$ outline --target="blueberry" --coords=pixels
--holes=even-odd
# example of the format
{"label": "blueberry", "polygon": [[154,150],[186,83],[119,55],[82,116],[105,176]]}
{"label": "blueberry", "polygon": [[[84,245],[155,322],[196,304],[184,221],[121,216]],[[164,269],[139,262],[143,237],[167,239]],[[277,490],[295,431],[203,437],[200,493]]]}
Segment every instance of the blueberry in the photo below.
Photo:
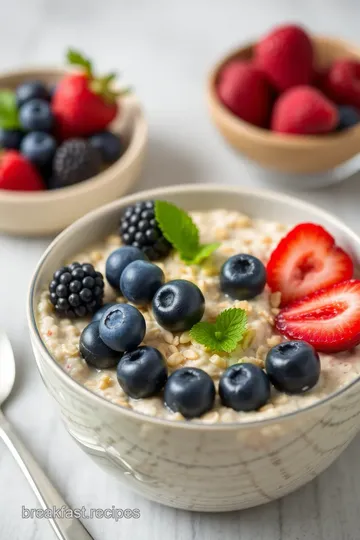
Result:
{"label": "blueberry", "polygon": [[52,101],[54,97],[55,93],[57,89],[57,85],[52,85],[49,89],[49,93],[50,101]]}
{"label": "blueberry", "polygon": [[165,278],[163,271],[156,265],[143,260],[137,260],[127,265],[122,274],[120,280],[120,289],[124,297],[134,304],[141,305],[145,305],[151,302],[157,290],[164,284]]}
{"label": "blueberry", "polygon": [[265,405],[269,399],[270,395],[270,384],[267,376],[262,369],[257,366],[250,363],[244,363],[242,364],[236,364],[228,368],[223,374],[220,380],[219,387],[219,394],[222,402],[226,407],[230,407],[236,411],[253,411],[258,409]]}
{"label": "blueberry", "polygon": [[82,356],[88,364],[98,369],[105,369],[115,367],[122,357],[122,353],[112,350],[101,340],[99,332],[99,322],[91,322],[83,331],[80,337],[80,352]]}
{"label": "blueberry", "polygon": [[102,306],[99,310],[97,310],[92,319],[92,322],[98,321],[99,323],[103,315],[109,308],[117,305],[116,301],[115,303],[107,303]]}
{"label": "blueberry", "polygon": [[90,144],[97,149],[98,149],[102,157],[103,163],[110,163],[114,162],[120,158],[124,150],[124,147],[121,138],[113,133],[107,131],[103,131],[93,135],[89,140]]}
{"label": "blueberry", "polygon": [[27,102],[34,99],[49,100],[50,98],[50,94],[48,90],[44,84],[40,81],[29,81],[22,84],[17,87],[15,93],[17,106],[21,107]]}
{"label": "blueberry", "polygon": [[167,380],[167,365],[163,356],[157,349],[147,346],[141,346],[134,350],[124,354],[117,368],[117,375],[118,381],[121,387],[130,397],[138,399],[150,397],[156,395],[164,386]]}
{"label": "blueberry", "polygon": [[34,131],[25,136],[21,144],[21,153],[30,161],[34,164],[40,167],[44,167],[51,163],[56,150],[56,142],[54,138],[46,132]]}
{"label": "blueberry", "polygon": [[173,412],[180,412],[184,417],[189,419],[201,416],[212,408],[215,400],[215,387],[212,378],[204,371],[197,368],[182,368],[175,371],[169,378],[165,386],[164,395],[164,401],[166,406]]}
{"label": "blueberry", "polygon": [[229,258],[224,264],[221,269],[220,276],[220,284],[221,290],[232,298],[240,300],[244,300],[251,299],[260,294],[264,289],[266,282],[266,271],[262,262],[254,256],[246,254],[238,254]]}
{"label": "blueberry", "polygon": [[50,106],[48,102],[40,99],[32,99],[24,104],[19,111],[19,117],[22,128],[26,131],[49,131],[52,129],[54,121]]}
{"label": "blueberry", "polygon": [[343,105],[345,106],[339,106],[338,109],[339,120],[337,128],[338,132],[339,131],[350,128],[354,126],[360,122],[360,111],[353,107]]}
{"label": "blueberry", "polygon": [[270,350],[267,355],[265,363],[265,368],[270,381],[277,390],[292,394],[300,394],[314,387],[318,381],[321,369],[319,356],[315,349],[305,341],[289,341],[281,343]]}
{"label": "blueberry", "polygon": [[123,352],[135,349],[141,342],[145,335],[146,329],[146,325],[144,317],[135,307],[128,304],[120,304],[109,308],[103,315],[100,321],[100,336],[104,343],[114,350]]}
{"label": "blueberry", "polygon": [[130,246],[124,246],[112,252],[109,256],[106,262],[105,272],[107,280],[112,287],[119,289],[120,287],[120,278],[123,271],[127,265],[137,260],[147,260],[147,258],[143,251],[138,248]]}
{"label": "blueberry", "polygon": [[0,127],[0,147],[3,149],[14,149],[18,150],[24,135],[23,131],[14,129],[6,130]]}
{"label": "blueberry", "polygon": [[188,330],[195,324],[200,321],[204,313],[205,307],[205,299],[200,289],[193,283],[189,281],[180,279],[171,281],[160,287],[153,298],[152,307],[155,318],[159,325],[168,330],[173,331],[183,331]]}

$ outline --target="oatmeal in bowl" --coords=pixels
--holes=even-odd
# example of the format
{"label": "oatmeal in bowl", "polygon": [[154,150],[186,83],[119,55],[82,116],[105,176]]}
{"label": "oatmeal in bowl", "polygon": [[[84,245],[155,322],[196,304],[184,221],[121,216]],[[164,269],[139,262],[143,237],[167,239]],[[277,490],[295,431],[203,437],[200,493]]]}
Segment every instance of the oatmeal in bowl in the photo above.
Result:
{"label": "oatmeal in bowl", "polygon": [[[329,464],[358,430],[358,413],[352,399],[360,372],[360,282],[354,277],[359,249],[356,236],[331,217],[313,207],[287,197],[225,188],[192,186],[129,197],[90,215],[64,232],[44,257],[31,291],[32,340],[40,371],[52,394],[59,401],[67,427],[85,449],[96,448],[120,470],[127,473],[126,481],[149,497],[185,509],[197,492],[196,510],[216,508],[200,470],[206,465],[223,475],[229,463],[237,463],[235,469],[249,487],[234,487],[234,495],[224,499],[224,509],[240,508],[267,501],[266,492],[279,497]],[[255,486],[252,469],[284,451],[285,462],[291,458],[287,448],[300,453],[304,469],[276,478],[284,463],[276,461],[270,478],[257,478]],[[345,419],[334,444],[326,423],[347,392],[346,407],[351,403],[352,425],[345,433]],[[311,443],[302,440],[308,430],[332,443],[324,454],[318,441],[310,452]],[[184,493],[181,470],[186,462],[194,477]],[[176,481],[162,476],[174,461]],[[180,445],[184,444],[185,452],[179,459]],[[246,462],[251,474],[242,469]],[[207,462],[214,451],[215,459]]]}
{"label": "oatmeal in bowl", "polygon": [[[341,354],[349,348],[346,342],[335,356],[330,354],[335,346],[325,347],[320,359],[314,348],[305,341],[291,342],[293,346],[280,346],[286,338],[278,330],[285,313],[281,309],[283,288],[285,299],[300,298],[318,291],[330,282],[330,295],[336,283],[350,280],[353,272],[352,260],[339,248],[324,229],[313,224],[302,224],[290,230],[285,224],[250,217],[242,213],[223,209],[187,214],[203,242],[216,248],[207,258],[192,264],[156,229],[153,236],[159,236],[165,248],[155,254],[151,239],[142,245],[134,238],[141,237],[141,229],[152,232],[150,222],[164,207],[171,217],[177,212],[184,215],[176,206],[160,201],[144,201],[125,210],[121,234],[115,233],[73,257],[77,259],[56,272],[50,285],[41,295],[37,316],[40,333],[50,353],[69,375],[89,389],[116,404],[146,414],[177,421],[188,419],[205,422],[245,422],[277,416],[306,407],[355,379],[360,374],[360,353],[355,350]],[[129,335],[137,323],[136,314],[143,324],[140,333],[130,345],[112,346],[111,338],[97,353],[88,348],[99,348],[95,340],[104,338],[112,319],[122,317],[114,333]],[[224,348],[221,339],[215,340],[216,324],[227,317],[235,342]],[[76,307],[86,291],[96,307]],[[360,301],[360,284],[354,280],[350,301]],[[299,380],[285,383],[291,369]],[[79,295],[74,291],[81,281],[86,285]],[[96,305],[96,286],[104,297]],[[154,365],[152,349],[156,349],[159,366]],[[355,329],[355,346],[360,340],[360,329]],[[120,311],[128,303],[133,306],[129,313]],[[319,315],[319,322],[325,324],[330,320]],[[193,383],[195,396],[187,395]],[[269,369],[268,378],[262,372],[267,365]],[[96,321],[90,324],[89,309]],[[276,385],[270,389],[271,373]],[[184,245],[189,231],[183,230]],[[135,229],[131,236],[128,231],[131,226]],[[208,394],[200,395],[205,386]],[[278,367],[283,356],[284,367]],[[128,317],[130,329],[124,324]],[[298,293],[296,286],[305,290]],[[339,296],[334,296],[331,307]]]}

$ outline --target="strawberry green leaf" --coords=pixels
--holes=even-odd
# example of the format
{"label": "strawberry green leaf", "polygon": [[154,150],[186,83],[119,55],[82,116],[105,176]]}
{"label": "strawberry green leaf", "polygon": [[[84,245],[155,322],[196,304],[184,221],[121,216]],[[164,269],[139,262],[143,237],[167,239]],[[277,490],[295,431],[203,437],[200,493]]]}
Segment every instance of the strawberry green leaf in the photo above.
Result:
{"label": "strawberry green leaf", "polygon": [[7,90],[2,90],[0,93],[0,127],[4,129],[19,129],[20,125],[16,100],[14,92]]}
{"label": "strawberry green leaf", "polygon": [[90,76],[92,76],[92,65],[91,61],[87,58],[80,52],[74,49],[69,48],[66,55],[67,62],[71,65],[75,65],[83,68],[86,73]]}

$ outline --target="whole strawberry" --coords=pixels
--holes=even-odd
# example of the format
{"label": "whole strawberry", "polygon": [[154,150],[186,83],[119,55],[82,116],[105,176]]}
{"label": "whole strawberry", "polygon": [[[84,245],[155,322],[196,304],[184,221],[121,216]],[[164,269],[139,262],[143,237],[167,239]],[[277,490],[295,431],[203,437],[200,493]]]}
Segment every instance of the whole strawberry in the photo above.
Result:
{"label": "whole strawberry", "polygon": [[313,49],[311,41],[306,32],[301,28],[295,25],[285,25],[276,28],[257,43],[255,50],[255,65],[265,73],[269,80],[278,91],[283,91],[294,86],[310,84],[312,78],[313,64]]}
{"label": "whole strawberry", "polygon": [[217,89],[219,97],[223,104],[237,116],[250,123],[260,127],[265,127],[268,122],[270,114],[272,98],[272,94],[270,86],[265,77],[261,72],[248,62],[240,61],[235,60],[226,65],[220,74]]}
{"label": "whole strawberry", "polygon": [[104,130],[115,118],[119,112],[117,97],[127,92],[116,92],[111,88],[116,75],[114,73],[99,78],[94,75],[91,62],[78,52],[70,49],[67,54],[67,59],[70,64],[80,67],[82,71],[66,75],[57,85],[52,102],[52,108],[55,118],[59,137],[63,139],[88,136],[96,132]]}
{"label": "whole strawberry", "polygon": [[325,83],[325,92],[337,103],[341,105],[349,105],[355,107],[360,108],[360,62],[349,59],[340,59],[335,61],[328,71]]}
{"label": "whole strawberry", "polygon": [[327,133],[334,131],[338,123],[338,112],[336,106],[319,91],[317,89],[307,86],[298,86],[287,91],[280,96],[274,106],[272,116],[271,126],[272,130],[281,133],[311,135]]}
{"label": "whole strawberry", "polygon": [[0,156],[0,189],[18,191],[37,191],[45,189],[45,186],[43,181],[36,169],[29,161],[18,152],[14,150],[4,151]]}

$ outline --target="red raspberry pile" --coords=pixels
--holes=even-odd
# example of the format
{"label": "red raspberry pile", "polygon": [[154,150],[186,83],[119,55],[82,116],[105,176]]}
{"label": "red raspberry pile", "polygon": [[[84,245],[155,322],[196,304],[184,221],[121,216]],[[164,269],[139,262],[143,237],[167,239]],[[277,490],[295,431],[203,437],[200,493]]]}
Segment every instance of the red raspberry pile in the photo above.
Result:
{"label": "red raspberry pile", "polygon": [[236,116],[256,126],[272,130],[276,132],[301,135],[318,135],[349,128],[360,122],[360,62],[353,59],[338,59],[325,69],[320,69],[315,65],[313,45],[309,35],[300,27],[294,25],[278,26],[258,42],[254,48],[253,58],[249,61],[233,60],[226,65],[220,73],[217,87],[218,95],[223,104]]}

